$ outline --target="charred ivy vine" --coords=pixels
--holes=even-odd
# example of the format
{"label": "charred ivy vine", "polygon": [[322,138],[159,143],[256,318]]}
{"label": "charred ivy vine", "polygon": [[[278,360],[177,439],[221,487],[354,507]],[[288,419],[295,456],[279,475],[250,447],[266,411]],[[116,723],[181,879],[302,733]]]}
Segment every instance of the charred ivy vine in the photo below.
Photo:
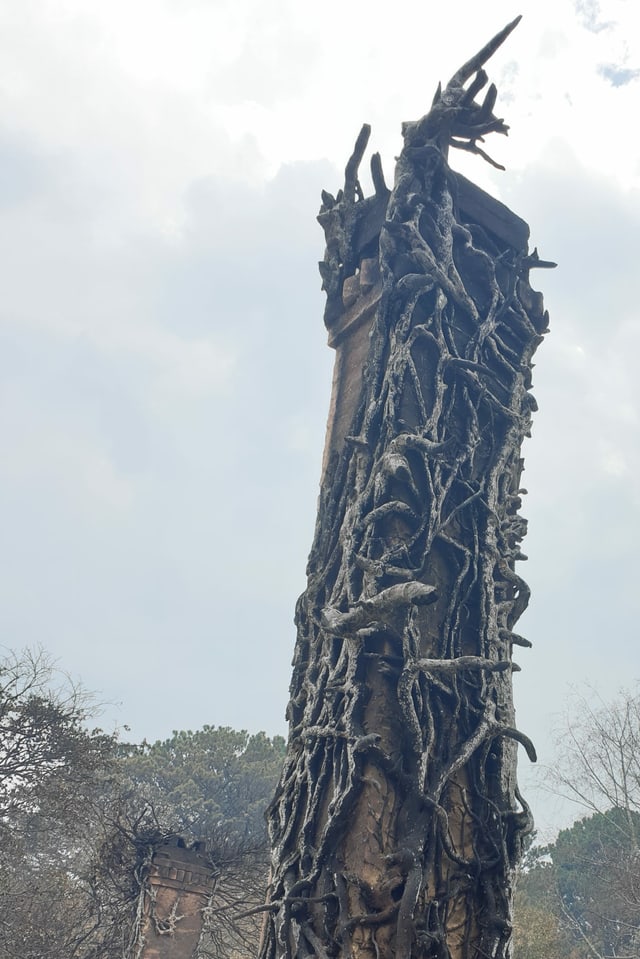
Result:
{"label": "charred ivy vine", "polygon": [[531,395],[531,358],[548,325],[541,298],[528,284],[529,269],[546,265],[521,242],[506,243],[461,211],[459,192],[463,182],[448,166],[448,148],[463,148],[494,162],[478,145],[489,132],[507,133],[507,126],[493,114],[497,90],[491,85],[481,105],[474,98],[488,83],[483,65],[517,24],[511,23],[455,74],[423,119],[403,126],[404,143],[392,191],[386,187],[377,155],[371,160],[375,195],[365,199],[356,176],[370,133],[364,126],[346,170],[345,187],[336,198],[325,192],[320,217],[328,243],[322,268],[329,326],[340,313],[345,280],[357,273],[364,258],[378,257],[381,290],[357,412],[348,437],[326,465],[306,589],[297,606],[298,633],[288,714],[290,730],[285,768],[268,816],[273,846],[272,871],[261,958],[395,957],[400,959],[509,956],[513,875],[532,819],[515,781],[517,743],[535,760],[533,745],[515,726],[512,698],[512,646],[530,645],[513,630],[530,594],[515,568],[527,522],[520,517],[521,448],[535,403]]}

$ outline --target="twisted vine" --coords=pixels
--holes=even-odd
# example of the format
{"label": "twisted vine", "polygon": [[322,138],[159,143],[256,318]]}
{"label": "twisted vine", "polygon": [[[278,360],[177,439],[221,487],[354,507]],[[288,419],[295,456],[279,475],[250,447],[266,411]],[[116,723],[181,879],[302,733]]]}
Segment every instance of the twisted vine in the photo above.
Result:
{"label": "twisted vine", "polygon": [[536,405],[531,395],[531,358],[548,325],[541,298],[528,284],[529,269],[543,263],[522,244],[504,242],[462,213],[458,198],[460,181],[448,166],[448,147],[465,148],[493,162],[478,145],[489,132],[507,133],[507,126],[493,114],[496,94],[493,84],[481,105],[473,99],[488,82],[482,66],[516,25],[514,20],[455,75],[423,119],[403,126],[404,143],[391,192],[385,185],[378,156],[371,161],[376,195],[365,199],[356,176],[370,133],[364,126],[346,170],[344,189],[336,198],[324,192],[320,218],[328,240],[322,269],[329,326],[339,317],[344,282],[373,251],[378,258],[382,287],[358,408],[349,436],[326,465],[306,589],[296,608],[297,638],[289,708],[290,734],[284,771],[269,813],[273,866],[261,953],[262,959],[317,957],[438,959],[510,956],[512,876],[532,819],[515,781],[517,743],[535,760],[533,744],[516,728],[512,699],[512,646],[529,644],[513,631],[530,595],[515,567],[527,522],[520,517],[521,445]]}

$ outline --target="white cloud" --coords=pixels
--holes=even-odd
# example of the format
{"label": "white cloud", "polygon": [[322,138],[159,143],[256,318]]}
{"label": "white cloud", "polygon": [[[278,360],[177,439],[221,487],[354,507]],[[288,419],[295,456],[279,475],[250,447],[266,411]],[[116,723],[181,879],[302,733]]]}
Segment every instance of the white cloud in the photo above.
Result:
{"label": "white cloud", "polygon": [[601,3],[596,0],[576,0],[575,5],[579,20],[586,29],[594,33],[599,33],[612,27],[612,21],[607,21],[602,19]]}
{"label": "white cloud", "polygon": [[34,491],[39,488],[47,490],[47,495],[53,500],[60,497],[74,508],[80,516],[86,517],[94,511],[112,510],[118,512],[130,510],[134,506],[135,490],[134,478],[119,471],[105,447],[101,447],[80,417],[75,418],[34,405],[29,393],[14,383],[9,383],[3,391],[3,413],[0,427],[3,437],[5,454],[0,467],[0,475],[6,483]]}

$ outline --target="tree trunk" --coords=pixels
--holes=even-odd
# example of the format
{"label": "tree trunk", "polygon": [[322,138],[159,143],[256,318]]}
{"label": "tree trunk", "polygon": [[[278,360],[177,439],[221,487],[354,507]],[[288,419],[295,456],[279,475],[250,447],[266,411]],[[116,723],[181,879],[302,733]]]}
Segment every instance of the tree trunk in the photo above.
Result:
{"label": "tree trunk", "polygon": [[377,155],[371,160],[375,195],[364,199],[356,175],[370,132],[363,127],[337,199],[324,192],[320,217],[328,247],[321,270],[327,295],[326,319],[338,356],[316,532],[308,567],[308,585],[296,608],[298,633],[288,715],[290,730],[285,768],[268,816],[273,846],[272,875],[261,953],[262,959],[505,957],[510,954],[513,874],[532,820],[515,782],[517,742],[535,759],[532,743],[515,728],[512,695],[512,646],[529,644],[513,631],[530,593],[514,568],[526,523],[519,517],[522,438],[528,434],[534,401],[530,393],[531,358],[548,324],[541,297],[528,286],[528,269],[543,263],[527,251],[528,228],[523,221],[449,169],[447,158],[451,144],[485,155],[476,145],[481,135],[508,129],[492,114],[496,88],[490,87],[482,106],[472,99],[487,81],[481,67],[515,26],[515,20],[457,73],[422,120],[406,125],[393,191],[386,188]]}

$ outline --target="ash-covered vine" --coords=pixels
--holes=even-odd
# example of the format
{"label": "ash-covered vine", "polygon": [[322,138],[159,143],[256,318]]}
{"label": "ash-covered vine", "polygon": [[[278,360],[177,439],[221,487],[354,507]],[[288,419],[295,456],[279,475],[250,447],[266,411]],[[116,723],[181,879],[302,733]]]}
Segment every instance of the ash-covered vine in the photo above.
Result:
{"label": "ash-covered vine", "polygon": [[527,522],[521,518],[521,448],[535,405],[531,392],[531,358],[548,325],[541,298],[528,284],[529,269],[544,264],[521,243],[504,241],[461,212],[458,178],[448,166],[448,147],[467,149],[493,162],[479,145],[492,132],[507,133],[506,124],[494,115],[496,90],[492,84],[481,105],[474,98],[488,83],[483,66],[516,25],[514,20],[455,75],[420,122],[405,124],[393,191],[386,187],[378,156],[371,162],[376,195],[365,199],[356,176],[370,133],[364,126],[346,170],[345,189],[335,198],[324,192],[320,217],[328,242],[322,269],[329,326],[340,316],[343,281],[356,272],[363,257],[378,256],[382,287],[358,409],[350,434],[326,467],[306,589],[297,606],[298,633],[289,707],[290,734],[284,771],[268,817],[273,845],[271,882],[261,952],[263,958],[395,957],[399,959],[507,957],[510,953],[512,876],[532,819],[515,781],[517,743],[535,760],[533,744],[516,728],[512,699],[512,647],[530,645],[513,630],[530,594],[515,568]]}

